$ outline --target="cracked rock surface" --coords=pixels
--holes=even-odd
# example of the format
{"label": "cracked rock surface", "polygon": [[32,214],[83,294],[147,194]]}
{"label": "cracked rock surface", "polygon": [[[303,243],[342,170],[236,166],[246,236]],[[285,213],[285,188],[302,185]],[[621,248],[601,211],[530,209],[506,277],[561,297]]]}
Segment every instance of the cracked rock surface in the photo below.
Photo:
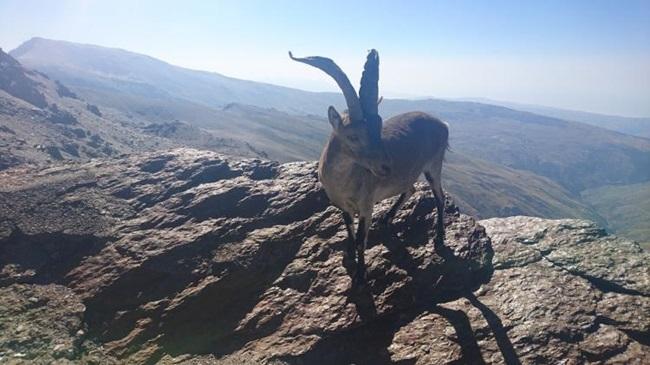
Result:
{"label": "cracked rock surface", "polygon": [[[491,281],[476,292],[476,297],[494,312],[504,329],[504,347],[510,347],[522,363],[571,363],[650,364],[650,255],[633,242],[610,236],[592,222],[581,220],[550,220],[520,216],[507,218],[495,218],[480,221],[492,239],[495,271]],[[498,349],[497,339],[486,338],[486,348]],[[477,322],[472,322],[473,329],[478,330],[479,325],[473,326],[490,317],[477,315]],[[483,353],[486,360],[492,357],[494,352]],[[467,307],[467,303],[459,301],[460,308]],[[468,312],[471,319],[474,310]]]}
{"label": "cracked rock surface", "polygon": [[[433,250],[434,202],[426,187],[420,186],[389,228],[372,226],[366,257],[369,272],[366,286],[351,286],[352,268],[343,266],[342,252],[347,239],[338,210],[330,206],[317,181],[315,162],[278,164],[266,161],[236,159],[205,151],[181,149],[108,160],[63,164],[44,169],[14,168],[0,174],[0,363],[195,364],[326,364],[647,363],[650,325],[649,258],[636,244],[610,236],[590,222],[574,220],[556,221],[522,217],[477,221],[460,213],[449,198],[446,203],[446,247]],[[376,216],[389,208],[390,200],[376,206]]]}

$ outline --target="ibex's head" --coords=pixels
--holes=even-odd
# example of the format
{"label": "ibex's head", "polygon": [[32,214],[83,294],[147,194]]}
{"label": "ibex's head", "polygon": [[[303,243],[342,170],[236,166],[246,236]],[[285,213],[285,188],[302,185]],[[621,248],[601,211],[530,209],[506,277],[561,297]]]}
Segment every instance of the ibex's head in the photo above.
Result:
{"label": "ibex's head", "polygon": [[345,74],[331,59],[317,56],[313,57],[296,58],[289,52],[290,57],[294,60],[313,66],[323,71],[334,79],[342,91],[349,109],[340,115],[332,105],[328,110],[328,119],[334,130],[334,136],[350,154],[357,163],[368,169],[378,177],[385,177],[390,174],[390,159],[384,148],[381,138],[382,119],[378,114],[378,70],[379,60],[377,52],[373,48],[368,55],[361,81],[359,97]]}

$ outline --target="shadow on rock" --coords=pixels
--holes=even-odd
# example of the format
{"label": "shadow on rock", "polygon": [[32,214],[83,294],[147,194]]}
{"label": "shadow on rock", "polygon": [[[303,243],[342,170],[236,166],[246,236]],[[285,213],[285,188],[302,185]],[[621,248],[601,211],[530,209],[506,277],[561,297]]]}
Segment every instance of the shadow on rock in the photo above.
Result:
{"label": "shadow on rock", "polygon": [[86,257],[98,253],[112,239],[108,237],[99,237],[89,234],[70,234],[62,232],[50,233],[45,234],[41,233],[32,235],[24,233],[19,229],[15,229],[10,236],[5,239],[0,239],[0,267],[2,268],[0,276],[0,286],[8,285],[12,283],[61,284],[67,284],[69,279],[65,276],[77,266]]}
{"label": "shadow on rock", "polygon": [[[444,307],[438,304],[465,297],[491,279],[493,271],[491,263],[493,252],[483,229],[465,216],[461,216],[454,204],[447,204],[446,212],[449,240],[448,245],[434,245],[432,223],[436,214],[431,213],[434,202],[431,198],[421,197],[405,207],[402,217],[390,226],[375,225],[369,234],[368,276],[365,282],[355,286],[349,291],[349,301],[354,304],[361,323],[357,326],[327,336],[319,341],[310,351],[300,356],[284,356],[278,358],[291,364],[416,364],[417,358],[398,358],[390,349],[398,332],[404,327],[424,316],[437,315],[453,327],[460,347],[460,363],[475,364],[484,364],[480,349],[469,319],[465,312]],[[501,323],[497,316],[475,298],[473,302],[482,312],[499,338],[499,343],[506,359],[511,359],[514,352]],[[406,288],[387,300],[387,289],[397,282],[407,283]],[[352,278],[354,273],[354,265],[346,265],[347,274]],[[385,307],[388,302],[393,310],[386,312]],[[395,272],[403,272],[400,278]],[[518,364],[516,360],[507,364]],[[382,253],[372,255],[373,251]]]}
{"label": "shadow on rock", "polygon": [[486,320],[494,336],[500,351],[502,353],[504,360],[507,365],[512,365],[521,364],[505,329],[501,320],[491,309],[476,298],[474,294],[470,292],[466,296],[472,305],[478,309]]}
{"label": "shadow on rock", "polygon": [[[454,328],[457,343],[460,347],[460,363],[473,364],[485,364],[476,336],[468,316],[463,310],[453,309],[437,304],[455,300],[464,297],[481,312],[488,324],[507,365],[520,364],[519,360],[500,318],[488,307],[478,300],[472,292],[491,280],[493,270],[492,265],[477,266],[470,247],[455,247],[437,243],[430,237],[422,237],[432,232],[421,225],[426,224],[427,220],[413,221],[408,218],[426,216],[421,211],[430,207],[433,202],[426,199],[418,200],[407,219],[393,226],[376,225],[370,234],[371,243],[379,241],[389,250],[388,260],[406,272],[411,279],[414,289],[414,305],[406,310],[386,316],[378,316],[372,293],[373,276],[350,292],[350,299],[356,306],[358,313],[365,325],[321,341],[314,349],[294,363],[326,364],[332,363],[379,364],[415,364],[415,359],[394,359],[389,349],[398,331],[421,316],[435,314],[441,317]],[[423,259],[423,254],[413,247],[413,242],[428,242],[425,246],[435,252]],[[460,218],[457,209],[448,204],[446,214],[454,220]],[[493,253],[490,247],[486,253],[490,263]],[[348,267],[348,275],[354,275],[354,267]]]}

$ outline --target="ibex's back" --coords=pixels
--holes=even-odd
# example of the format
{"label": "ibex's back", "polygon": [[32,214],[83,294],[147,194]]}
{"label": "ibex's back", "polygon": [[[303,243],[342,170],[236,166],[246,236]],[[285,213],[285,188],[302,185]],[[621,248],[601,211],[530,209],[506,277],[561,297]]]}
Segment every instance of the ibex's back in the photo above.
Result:
{"label": "ibex's back", "polygon": [[411,112],[396,116],[383,123],[382,136],[383,144],[391,159],[391,175],[377,186],[378,191],[376,195],[377,201],[399,194],[410,188],[423,172],[434,170],[441,164],[444,153],[448,146],[448,128],[447,124],[434,117],[422,112]]}

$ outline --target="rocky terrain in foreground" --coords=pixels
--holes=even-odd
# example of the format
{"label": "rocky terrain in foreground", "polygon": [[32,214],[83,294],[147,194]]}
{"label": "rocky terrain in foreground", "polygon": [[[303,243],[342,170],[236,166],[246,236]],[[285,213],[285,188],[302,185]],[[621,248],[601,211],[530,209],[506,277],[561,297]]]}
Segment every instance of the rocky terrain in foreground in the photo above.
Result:
{"label": "rocky terrain in foreground", "polygon": [[[280,164],[259,160],[234,159],[212,152],[182,149],[121,158],[63,163],[46,168],[14,167],[0,173],[0,363],[189,364],[542,364],[650,364],[650,256],[635,243],[611,236],[587,220],[548,220],[530,217],[495,218],[478,222],[458,211],[449,197],[446,206],[446,248],[434,252],[432,238],[434,200],[422,185],[389,228],[373,227],[367,252],[368,285],[352,288],[349,269],[342,265],[342,251],[346,237],[338,211],[330,206],[317,181],[314,162]],[[377,207],[377,215],[389,208],[388,200]]]}

